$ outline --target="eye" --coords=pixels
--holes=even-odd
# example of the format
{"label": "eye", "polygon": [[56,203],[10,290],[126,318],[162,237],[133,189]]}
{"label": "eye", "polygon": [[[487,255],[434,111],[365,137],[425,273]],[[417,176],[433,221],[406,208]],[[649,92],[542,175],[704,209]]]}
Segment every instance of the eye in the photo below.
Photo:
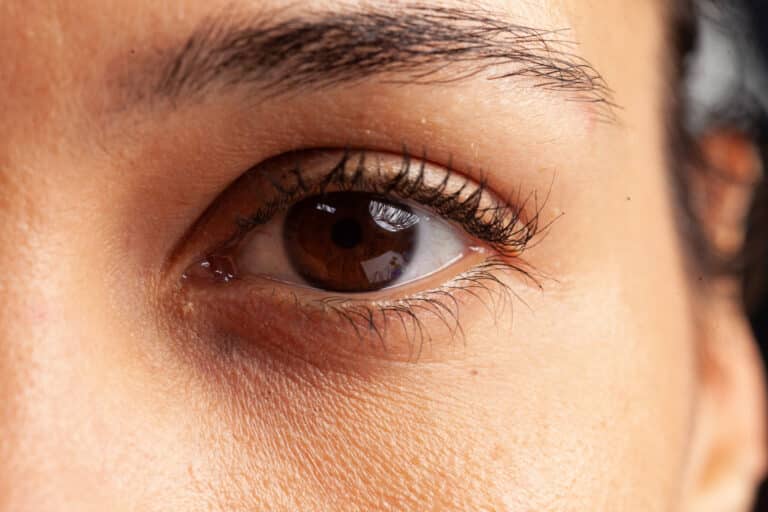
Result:
{"label": "eye", "polygon": [[[536,195],[517,196],[515,202],[502,200],[482,183],[455,171],[408,155],[330,150],[310,150],[285,154],[253,167],[221,194],[190,232],[181,252],[195,255],[184,267],[180,290],[183,309],[199,315],[199,329],[216,339],[243,340],[243,345],[293,347],[304,358],[325,362],[331,355],[352,354],[410,361],[423,356],[422,346],[434,337],[444,341],[463,331],[460,308],[472,308],[487,295],[496,306],[510,296],[509,274],[531,277],[521,255],[539,231]],[[186,326],[196,319],[185,316],[181,321]]]}
{"label": "eye", "polygon": [[466,257],[492,253],[513,257],[519,255],[536,232],[536,220],[525,222],[522,211],[499,200],[482,186],[452,171],[420,161],[414,163],[409,156],[356,154],[327,151],[312,151],[279,157],[246,173],[215,206],[203,224],[203,231],[223,231],[228,223],[235,232],[186,270],[185,277],[211,277],[220,282],[256,276],[315,288],[323,291],[353,294],[378,291],[412,283],[448,267]]}
{"label": "eye", "polygon": [[441,219],[424,208],[371,193],[348,191],[312,196],[299,201],[258,229],[246,240],[237,256],[238,266],[242,273],[250,275],[268,275],[287,282],[306,284],[325,291],[348,293],[372,292],[416,281],[458,261],[469,249],[469,241],[459,228]]}

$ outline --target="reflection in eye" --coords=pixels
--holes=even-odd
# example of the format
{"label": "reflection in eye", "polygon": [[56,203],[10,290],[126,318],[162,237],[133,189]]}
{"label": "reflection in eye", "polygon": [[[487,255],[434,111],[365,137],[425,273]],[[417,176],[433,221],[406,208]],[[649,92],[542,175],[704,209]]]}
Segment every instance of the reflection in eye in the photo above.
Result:
{"label": "reflection in eye", "polygon": [[[269,274],[285,281],[306,283],[322,290],[350,293],[370,292],[414,281],[433,273],[461,258],[467,248],[468,242],[458,227],[436,218],[424,209],[388,199],[379,195],[362,192],[334,192],[301,200],[289,208],[284,217],[271,220],[246,242],[239,253],[240,269],[247,274]],[[277,248],[282,243],[283,254]]]}

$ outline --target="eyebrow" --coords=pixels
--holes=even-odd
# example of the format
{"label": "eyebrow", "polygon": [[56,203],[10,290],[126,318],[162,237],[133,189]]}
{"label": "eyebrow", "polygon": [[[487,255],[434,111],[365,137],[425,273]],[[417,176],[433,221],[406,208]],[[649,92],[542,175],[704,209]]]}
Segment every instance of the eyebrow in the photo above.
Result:
{"label": "eyebrow", "polygon": [[576,44],[565,37],[567,30],[538,29],[508,22],[498,14],[479,9],[408,5],[393,9],[373,8],[322,13],[273,21],[263,14],[246,21],[232,16],[204,20],[180,47],[163,52],[159,63],[154,61],[148,91],[150,97],[171,100],[173,104],[207,95],[216,90],[245,86],[254,87],[267,94],[277,95],[305,90],[316,90],[358,82],[377,76],[394,83],[429,84],[455,82],[479,76],[489,80],[529,78],[533,87],[559,93],[567,100],[597,104],[599,113],[610,118],[614,107],[612,92],[599,72],[584,58],[575,53]]}

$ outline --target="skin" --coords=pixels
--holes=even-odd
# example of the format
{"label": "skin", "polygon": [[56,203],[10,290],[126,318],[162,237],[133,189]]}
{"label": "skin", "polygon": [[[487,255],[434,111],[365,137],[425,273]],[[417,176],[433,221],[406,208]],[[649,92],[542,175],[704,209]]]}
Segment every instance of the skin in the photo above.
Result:
{"label": "skin", "polygon": [[[546,28],[572,27],[578,50],[605,78],[618,105],[613,122],[601,122],[599,109],[531,86],[529,79],[490,83],[481,76],[446,85],[391,84],[372,76],[355,84],[267,100],[226,92],[176,107],[122,107],[110,91],[132,66],[132,50],[155,52],[181,41],[206,17],[233,2],[5,1],[0,6],[0,220],[0,511],[109,510],[284,510],[747,511],[765,459],[761,381],[754,345],[738,305],[735,283],[696,273],[677,231],[665,152],[666,46],[664,13],[656,2],[592,1],[491,2],[486,5],[517,23]],[[196,255],[197,234],[169,261],[168,256],[211,202],[248,167],[278,153],[304,147],[357,147],[396,153],[403,145],[429,148],[430,161],[472,175],[482,168],[494,193],[505,198],[520,189],[550,196],[540,213],[552,228],[522,257],[544,277],[540,287],[510,271],[499,276],[515,292],[506,310],[462,296],[463,341],[437,334],[423,357],[415,362],[369,350],[328,354],[308,345],[337,346],[315,334],[300,310],[282,309],[259,297],[248,302],[246,287],[180,286],[180,276]],[[705,180],[694,185],[721,199],[707,204],[707,229],[738,241],[739,223],[721,224],[745,206],[745,193]],[[719,166],[742,174],[756,167],[744,140],[710,136]],[[305,2],[264,1],[258,7],[307,16]],[[255,320],[283,325],[252,337],[246,332]],[[354,333],[340,326],[327,333],[351,347]],[[417,286],[429,289],[444,280],[441,274]],[[317,1],[312,7],[332,9],[338,5]],[[395,347],[408,343],[392,334]]]}

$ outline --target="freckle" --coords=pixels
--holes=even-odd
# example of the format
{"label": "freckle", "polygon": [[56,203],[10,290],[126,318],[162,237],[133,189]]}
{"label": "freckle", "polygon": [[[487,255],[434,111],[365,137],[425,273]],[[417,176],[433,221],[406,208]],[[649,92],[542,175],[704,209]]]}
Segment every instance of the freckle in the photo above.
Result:
{"label": "freckle", "polygon": [[473,368],[470,372],[471,375],[473,376],[477,376],[478,374],[478,370],[474,369]]}
{"label": "freckle", "polygon": [[627,201],[631,201],[632,200],[630,196],[627,196],[626,199]]}

